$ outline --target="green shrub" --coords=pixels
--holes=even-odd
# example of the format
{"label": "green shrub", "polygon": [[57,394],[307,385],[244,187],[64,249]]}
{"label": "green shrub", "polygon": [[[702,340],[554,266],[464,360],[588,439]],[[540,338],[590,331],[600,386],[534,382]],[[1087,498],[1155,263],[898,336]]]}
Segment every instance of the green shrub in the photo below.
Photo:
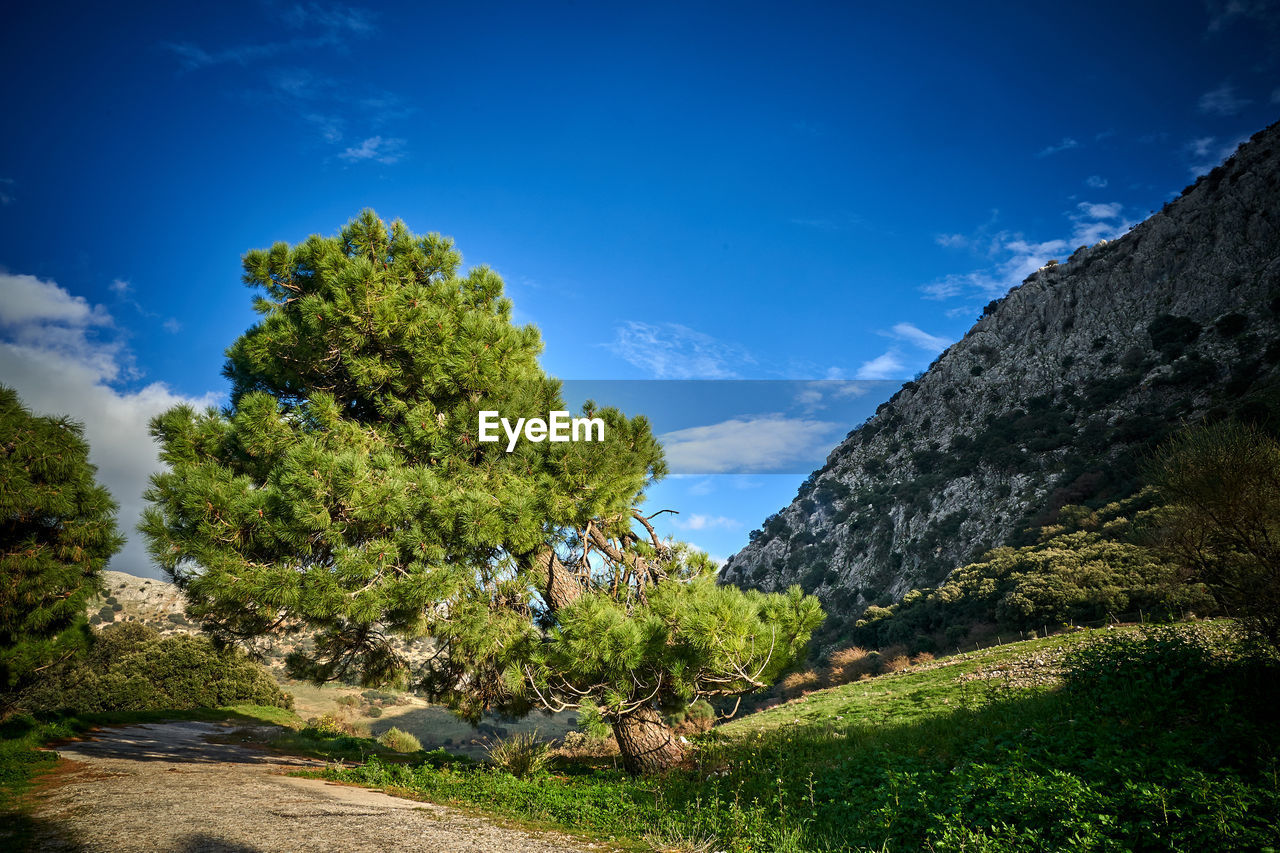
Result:
{"label": "green shrub", "polygon": [[524,779],[541,773],[546,767],[551,757],[552,743],[538,740],[537,731],[530,733],[519,733],[499,741],[487,749],[490,761],[519,779]]}
{"label": "green shrub", "polygon": [[373,718],[380,718],[383,714],[383,709],[378,706],[372,706],[367,708],[365,712],[366,716]]}
{"label": "green shrub", "polygon": [[217,649],[206,636],[161,637],[157,631],[140,623],[126,622],[108,626],[95,636],[87,652],[50,671],[45,679],[22,695],[22,705],[28,709],[45,711],[67,709],[83,712],[156,710],[175,710],[250,704],[289,708],[293,699],[283,692],[267,670],[234,648]]}
{"label": "green shrub", "polygon": [[406,753],[419,752],[422,748],[420,741],[413,735],[392,726],[378,738],[378,742],[384,746],[397,752]]}
{"label": "green shrub", "polygon": [[359,734],[355,726],[348,722],[332,714],[326,714],[308,719],[307,728],[302,731],[305,736],[329,738],[349,736],[353,737]]}

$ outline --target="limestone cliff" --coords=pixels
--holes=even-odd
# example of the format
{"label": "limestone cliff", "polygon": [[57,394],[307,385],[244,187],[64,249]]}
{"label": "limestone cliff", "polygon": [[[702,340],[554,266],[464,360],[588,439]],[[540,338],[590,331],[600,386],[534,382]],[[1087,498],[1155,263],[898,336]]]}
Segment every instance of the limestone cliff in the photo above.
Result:
{"label": "limestone cliff", "polygon": [[968,333],[847,437],[802,487],[794,502],[769,519],[722,571],[723,581],[770,590],[797,583],[821,596],[835,621],[856,617],[867,604],[897,599],[912,588],[934,585],[981,550],[1024,537],[1029,526],[1049,520],[1063,503],[1102,501],[1130,494],[1136,486],[1140,454],[1183,421],[1231,413],[1257,420],[1280,414],[1280,132],[1279,123],[1255,135],[1231,158],[1122,238],[1077,250],[1066,262],[1045,266],[987,309]]}

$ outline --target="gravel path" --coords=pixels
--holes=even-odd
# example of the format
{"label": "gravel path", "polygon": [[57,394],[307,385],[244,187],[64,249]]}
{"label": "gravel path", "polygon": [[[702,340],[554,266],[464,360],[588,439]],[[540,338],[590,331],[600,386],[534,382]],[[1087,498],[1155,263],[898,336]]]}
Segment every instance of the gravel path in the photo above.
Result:
{"label": "gravel path", "polygon": [[312,760],[278,756],[237,744],[209,742],[212,736],[225,740],[236,728],[227,723],[179,722],[103,729],[91,739],[57,747],[63,760],[34,793],[38,851],[165,851],[171,853],[274,853],[281,851],[339,851],[388,853],[411,850],[438,853],[555,853],[590,850],[592,846],[571,839],[503,827],[439,806],[398,798],[365,789],[281,775],[291,770],[320,765]]}

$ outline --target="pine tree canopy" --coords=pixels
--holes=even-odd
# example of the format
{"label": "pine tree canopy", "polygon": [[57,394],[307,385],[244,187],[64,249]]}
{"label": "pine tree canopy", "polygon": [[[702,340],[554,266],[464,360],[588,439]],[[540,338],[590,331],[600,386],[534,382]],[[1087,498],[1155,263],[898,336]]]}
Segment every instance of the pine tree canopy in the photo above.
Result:
{"label": "pine tree canopy", "polygon": [[[662,451],[646,419],[588,402],[582,414],[604,420],[604,441],[491,443],[478,441],[479,412],[492,410],[513,421],[565,410],[560,384],[540,368],[541,337],[534,325],[515,326],[499,275],[484,266],[460,274],[461,258],[447,237],[413,235],[399,220],[389,227],[367,210],[332,237],[313,236],[295,247],[282,243],[244,256],[244,282],[260,292],[254,304],[263,319],[231,345],[224,373],[232,383],[230,406],[223,411],[176,407],[152,421],[168,471],[154,477],[143,524],[153,555],[187,593],[189,613],[215,633],[243,641],[302,624],[321,631],[314,653],[291,658],[293,672],[319,680],[344,677],[368,684],[413,682],[474,720],[490,708],[510,714],[593,704],[612,722],[709,696],[760,688],[793,660],[822,616],[816,600],[798,593],[768,596],[717,585],[709,559],[659,539],[640,510],[646,486],[665,474]],[[410,672],[394,640],[432,642],[436,655],[425,671]]]}
{"label": "pine tree canopy", "polygon": [[109,558],[124,544],[116,529],[116,503],[96,480],[81,426],[64,418],[34,416],[24,407],[13,389],[0,385],[0,694],[12,695],[43,666],[79,647],[86,633],[85,608],[89,599],[100,592],[100,573]]}

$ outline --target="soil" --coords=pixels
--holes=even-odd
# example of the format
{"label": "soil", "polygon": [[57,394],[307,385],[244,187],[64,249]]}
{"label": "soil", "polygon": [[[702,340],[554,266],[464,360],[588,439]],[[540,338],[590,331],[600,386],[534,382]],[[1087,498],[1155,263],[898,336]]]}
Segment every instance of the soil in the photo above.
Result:
{"label": "soil", "polygon": [[318,761],[277,755],[238,741],[253,735],[228,723],[176,722],[101,729],[90,739],[56,747],[62,759],[31,794],[33,851],[166,851],[170,853],[274,853],[280,851],[348,851],[355,853],[429,850],[444,853],[560,853],[599,849],[584,841],[500,825],[441,806],[403,799],[366,789],[283,775],[293,770],[324,766]]}

